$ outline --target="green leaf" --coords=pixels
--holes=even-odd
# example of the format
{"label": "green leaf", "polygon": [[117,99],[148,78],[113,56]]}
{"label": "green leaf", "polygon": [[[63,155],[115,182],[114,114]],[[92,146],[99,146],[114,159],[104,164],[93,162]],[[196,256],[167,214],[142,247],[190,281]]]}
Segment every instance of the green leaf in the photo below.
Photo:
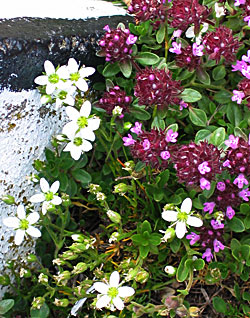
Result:
{"label": "green leaf", "polygon": [[198,141],[209,140],[209,136],[211,135],[211,131],[210,131],[206,129],[202,129],[200,130],[196,133],[195,140],[196,144]]}
{"label": "green leaf", "polygon": [[205,261],[202,259],[197,259],[193,261],[193,265],[196,270],[200,270],[204,268],[205,264]]}
{"label": "green leaf", "polygon": [[78,169],[73,171],[72,170],[72,175],[75,179],[75,180],[79,181],[84,184],[87,184],[91,182],[92,178],[90,174],[84,170]]}
{"label": "green leaf", "polygon": [[224,65],[220,65],[220,66],[215,67],[212,72],[213,79],[216,80],[214,81],[220,80],[224,78],[226,74],[225,66]]}
{"label": "green leaf", "polygon": [[219,91],[220,92],[214,94],[214,100],[219,103],[224,104],[231,102],[231,98],[232,94],[231,93],[227,91],[222,91],[223,90]]}
{"label": "green leaf", "polygon": [[14,300],[12,299],[4,299],[6,300],[1,300],[0,303],[0,314],[4,314],[8,312],[14,305]]}
{"label": "green leaf", "polygon": [[114,76],[120,72],[120,68],[117,62],[112,64],[111,63],[107,64],[103,71],[103,73],[102,73],[104,77],[110,77]]}
{"label": "green leaf", "polygon": [[232,251],[241,247],[241,243],[236,239],[234,237],[231,241],[230,246]]}
{"label": "green leaf", "polygon": [[66,191],[67,194],[72,197],[73,196],[77,193],[77,185],[75,181],[71,178],[70,177],[68,187]]}
{"label": "green leaf", "polygon": [[45,156],[48,162],[53,162],[55,159],[55,153],[51,150],[47,148],[45,150]]}
{"label": "green leaf", "polygon": [[172,129],[173,132],[177,132],[178,130],[178,125],[179,124],[175,123],[173,124],[172,124],[167,127],[167,131],[171,129]]}
{"label": "green leaf", "polygon": [[157,115],[153,120],[151,125],[151,129],[156,128],[156,129],[160,129],[164,130],[165,128],[165,122],[162,118],[161,120]]}
{"label": "green leaf", "polygon": [[199,92],[195,90],[190,88],[186,88],[181,94],[180,96],[183,100],[184,102],[191,103],[199,101],[202,97],[202,96]]}
{"label": "green leaf", "polygon": [[142,245],[142,244],[144,241],[144,239],[142,235],[140,234],[134,234],[131,238],[134,244],[138,245]]}
{"label": "green leaf", "polygon": [[234,127],[239,126],[240,123],[242,119],[242,114],[241,110],[238,105],[235,105],[234,103],[230,103],[227,105],[227,109],[226,113],[227,117],[230,122],[230,123],[234,125]]}
{"label": "green leaf", "polygon": [[207,125],[207,118],[206,114],[203,110],[194,108],[190,108],[189,111],[189,117],[192,123],[198,126],[206,127]]}
{"label": "green leaf", "polygon": [[61,159],[60,166],[61,169],[66,170],[70,169],[75,163],[75,160],[73,159],[67,158],[63,159],[59,158]]}
{"label": "green leaf", "polygon": [[163,188],[166,183],[168,182],[170,174],[169,170],[165,169],[167,170],[165,170],[159,174],[161,175],[158,176],[160,179],[159,183],[158,181],[157,183],[160,188]]}
{"label": "green leaf", "polygon": [[161,243],[161,236],[159,234],[155,233],[151,234],[151,235],[149,239],[149,241],[152,245],[157,246]]}
{"label": "green leaf", "polygon": [[140,245],[139,248],[140,255],[142,258],[146,258],[148,254],[150,249],[149,245],[145,246]]}
{"label": "green leaf", "polygon": [[68,186],[68,178],[66,174],[65,173],[61,173],[58,175],[58,179],[60,183],[60,190],[64,192],[65,192]]}
{"label": "green leaf", "polygon": [[221,298],[217,296],[214,296],[212,300],[213,306],[217,312],[225,314],[227,313],[227,305],[225,301]]}
{"label": "green leaf", "polygon": [[170,243],[170,247],[172,251],[174,254],[178,252],[180,248],[181,244],[181,240],[180,240],[176,238],[174,238]]}
{"label": "green leaf", "polygon": [[243,292],[242,297],[244,300],[250,301],[250,293],[248,292]]}
{"label": "green leaf", "polygon": [[121,71],[124,76],[124,77],[129,78],[131,76],[132,70],[132,64],[130,60],[125,60],[127,61],[121,62],[120,61],[119,66]]}
{"label": "green leaf", "polygon": [[136,60],[137,61],[141,64],[144,65],[153,65],[157,63],[158,63],[159,59],[159,58],[156,54],[148,52],[141,52],[141,53],[137,55]]}
{"label": "green leaf", "polygon": [[142,223],[141,227],[142,233],[146,231],[150,233],[152,232],[151,224],[146,220]]}
{"label": "green leaf", "polygon": [[146,165],[145,162],[140,161],[139,160],[135,166],[135,172],[139,172],[143,169],[144,169]]}
{"label": "green leaf", "polygon": [[159,188],[159,190],[153,193],[153,197],[156,202],[159,202],[163,200],[164,196],[164,191],[161,191]]}
{"label": "green leaf", "polygon": [[210,85],[211,82],[209,74],[202,68],[198,68],[196,71],[197,78],[198,78],[200,82],[206,85]]}
{"label": "green leaf", "polygon": [[243,232],[245,229],[244,223],[238,218],[236,217],[232,218],[234,219],[228,220],[228,225],[230,229],[234,232]]}
{"label": "green leaf", "polygon": [[49,308],[45,302],[42,307],[39,309],[32,310],[30,311],[31,317],[32,318],[46,318],[48,317],[50,312]]}
{"label": "green leaf", "polygon": [[234,131],[234,135],[237,136],[241,137],[245,140],[248,141],[248,139],[247,135],[243,132],[241,128],[237,127],[235,127]]}
{"label": "green leaf", "polygon": [[178,267],[176,277],[178,282],[182,282],[185,281],[188,276],[190,269],[186,267],[185,268],[185,263],[187,259],[187,256],[184,256],[181,261]]}
{"label": "green leaf", "polygon": [[130,109],[130,113],[137,119],[142,120],[149,120],[151,118],[151,114],[141,107],[137,106],[132,106],[134,107]]}
{"label": "green leaf", "polygon": [[209,141],[214,145],[218,147],[222,142],[224,142],[226,134],[225,128],[221,127],[219,128],[217,128],[211,135]]}
{"label": "green leaf", "polygon": [[244,220],[244,225],[246,229],[250,229],[250,215],[248,215]]}
{"label": "green leaf", "polygon": [[163,42],[165,37],[165,25],[163,24],[162,23],[156,34],[156,40],[158,44],[159,42],[159,44]]}

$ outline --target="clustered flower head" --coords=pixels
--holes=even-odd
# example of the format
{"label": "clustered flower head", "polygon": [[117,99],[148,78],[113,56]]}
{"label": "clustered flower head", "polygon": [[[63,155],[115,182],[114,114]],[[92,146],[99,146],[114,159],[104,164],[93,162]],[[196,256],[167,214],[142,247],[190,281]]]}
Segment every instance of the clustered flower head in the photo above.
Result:
{"label": "clustered flower head", "polygon": [[247,102],[247,107],[250,108],[250,79],[246,78],[245,78],[239,82],[237,86],[239,90],[239,93],[241,93],[241,99],[240,104],[242,100],[242,99],[246,98]]}
{"label": "clustered flower head", "polygon": [[128,12],[135,15],[136,21],[143,22],[149,20],[158,20],[165,21],[166,13],[165,14],[166,9],[164,5],[165,1],[166,0],[150,0],[152,1],[144,0],[132,0],[129,5],[128,8]]}
{"label": "clustered flower head", "polygon": [[224,26],[220,26],[214,31],[206,33],[203,39],[203,44],[205,47],[206,53],[209,54],[209,58],[215,60],[218,64],[222,55],[225,59],[225,62],[228,63],[235,61],[237,51],[240,45],[238,39],[233,37],[233,35],[232,30]]}
{"label": "clustered flower head", "polygon": [[183,89],[181,86],[180,81],[173,80],[170,72],[163,69],[155,69],[147,67],[136,74],[136,84],[134,89],[134,93],[138,100],[139,105],[153,106],[156,105],[160,108],[168,107],[168,105],[176,105],[180,104],[181,100],[179,96]]}
{"label": "clustered flower head", "polygon": [[178,55],[175,57],[176,65],[181,68],[186,68],[190,71],[196,70],[199,66],[201,63],[201,55],[195,55],[194,52],[194,48],[193,50],[194,45],[198,46],[196,45],[198,44],[194,43],[193,46],[189,45],[188,46],[184,48],[182,46],[182,53]]}
{"label": "clustered flower head", "polygon": [[106,61],[113,63],[117,61],[122,62],[126,60],[131,59],[132,52],[132,48],[133,44],[137,41],[137,37],[130,33],[129,29],[125,29],[119,28],[111,30],[107,24],[104,28],[106,33],[99,42],[99,46],[101,47],[101,51],[97,52],[99,56],[105,56]]}
{"label": "clustered flower head", "polygon": [[219,149],[211,144],[205,141],[201,141],[198,145],[193,142],[189,143],[191,144],[181,146],[172,152],[171,158],[174,164],[174,167],[177,171],[178,182],[194,187],[199,186],[202,190],[206,189],[209,190],[211,186],[211,181],[214,180],[216,175],[222,173],[221,164],[221,153]]}
{"label": "clustered flower head", "polygon": [[209,9],[205,6],[199,4],[198,0],[173,0],[173,4],[172,6],[168,11],[168,16],[170,20],[170,25],[171,27],[180,29],[184,31],[185,31],[190,24],[194,24],[195,34],[199,33],[200,28],[200,24],[206,20],[212,10]]}
{"label": "clustered flower head", "polygon": [[45,90],[47,95],[43,95],[41,99],[42,103],[46,103],[50,102],[55,99],[56,101],[56,108],[58,108],[64,104],[67,105],[74,106],[77,87],[80,91],[85,92],[89,89],[85,78],[93,74],[96,70],[92,67],[88,67],[82,66],[79,70],[79,66],[74,58],[70,58],[67,65],[61,66],[57,70],[51,62],[47,60],[44,62],[45,74],[35,78],[34,82],[39,85],[44,85],[46,86]]}
{"label": "clustered flower head", "polygon": [[122,113],[128,113],[129,111],[129,105],[130,107],[132,101],[132,97],[131,96],[127,96],[126,92],[122,90],[119,86],[113,86],[115,87],[109,89],[108,91],[104,93],[102,98],[101,98],[97,104],[97,106],[102,108],[105,109],[108,115],[112,115],[112,113],[115,107],[118,106],[122,108]]}
{"label": "clustered flower head", "polygon": [[131,130],[137,133],[138,131],[138,137],[134,140],[130,133],[127,137],[123,137],[124,145],[130,147],[130,151],[133,158],[144,162],[148,165],[150,165],[154,168],[159,168],[164,169],[169,165],[169,160],[168,160],[171,156],[171,144],[168,143],[175,143],[178,133],[173,131],[172,129],[166,130],[161,130],[153,129],[149,132],[142,130],[138,130],[138,125],[136,131],[136,127],[131,128]]}

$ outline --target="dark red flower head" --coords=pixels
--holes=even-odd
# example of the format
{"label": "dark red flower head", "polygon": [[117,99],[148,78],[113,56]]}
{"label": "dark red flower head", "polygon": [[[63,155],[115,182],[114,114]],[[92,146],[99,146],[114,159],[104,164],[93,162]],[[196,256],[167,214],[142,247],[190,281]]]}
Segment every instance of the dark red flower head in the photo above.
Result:
{"label": "dark red flower head", "polygon": [[248,102],[247,107],[250,108],[250,79],[245,78],[239,82],[237,86],[239,90],[243,92],[245,95],[246,99]]}
{"label": "dark red flower head", "polygon": [[139,105],[153,106],[156,105],[160,108],[168,107],[166,106],[170,105],[178,105],[181,100],[179,96],[183,89],[180,84],[180,81],[173,80],[170,72],[163,69],[146,68],[136,73],[136,84],[134,89],[134,93],[138,100]]}
{"label": "dark red flower head", "polygon": [[168,16],[170,20],[170,25],[171,27],[180,29],[185,31],[190,24],[194,24],[195,29],[195,33],[198,33],[200,28],[200,24],[206,20],[209,15],[211,11],[205,6],[199,4],[197,0],[173,0],[173,4],[172,6],[168,11]]}
{"label": "dark red flower head", "polygon": [[201,58],[202,57],[193,55],[193,51],[192,46],[190,46],[190,45],[185,48],[181,48],[181,54],[176,55],[175,57],[176,65],[181,68],[186,68],[190,71],[192,71],[198,68],[201,62]]}
{"label": "dark red flower head", "polygon": [[108,32],[103,36],[99,42],[99,46],[101,47],[101,51],[97,53],[101,56],[105,56],[106,57],[106,61],[113,63],[117,61],[123,61],[129,59],[131,59],[132,49],[133,44],[136,42],[137,38],[136,36],[132,35],[128,29],[124,29],[119,28],[112,30],[110,29],[108,25],[106,25],[104,29]]}
{"label": "dark red flower head", "polygon": [[123,113],[129,112],[129,107],[132,101],[132,100],[131,96],[127,96],[125,91],[122,91],[119,86],[113,86],[115,87],[109,89],[109,91],[104,93],[102,98],[101,98],[97,104],[97,106],[102,108],[106,110],[107,114],[112,115],[112,112],[115,106],[119,106],[123,109]]}
{"label": "dark red flower head", "polygon": [[215,180],[216,174],[220,174],[222,172],[221,165],[221,153],[215,145],[209,144],[205,141],[201,141],[198,145],[193,142],[189,143],[191,144],[181,146],[180,148],[172,152],[171,158],[174,164],[174,167],[177,171],[178,182],[184,183],[188,186],[199,187],[203,190],[205,189],[209,190],[211,181]]}
{"label": "dark red flower head", "polygon": [[216,28],[216,30],[212,32],[208,32],[204,37],[203,42],[206,51],[209,56],[210,59],[214,59],[218,64],[219,60],[220,62],[221,56],[224,56],[226,64],[227,63],[232,63],[236,58],[236,54],[238,49],[240,45],[238,39],[233,37],[232,30],[224,26],[219,26],[221,27]]}
{"label": "dark red flower head", "polygon": [[158,20],[165,21],[165,17],[166,15],[165,11],[166,9],[164,5],[165,1],[163,0],[132,0],[128,8],[128,10],[130,14],[134,14],[137,21],[139,22],[143,22],[149,20]]}

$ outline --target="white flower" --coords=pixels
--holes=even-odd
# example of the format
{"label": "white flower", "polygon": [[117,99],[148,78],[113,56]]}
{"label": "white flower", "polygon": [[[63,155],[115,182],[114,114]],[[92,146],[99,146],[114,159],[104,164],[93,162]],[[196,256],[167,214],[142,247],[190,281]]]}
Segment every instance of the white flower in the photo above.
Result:
{"label": "white flower", "polygon": [[82,91],[85,92],[88,90],[88,86],[86,81],[84,78],[89,76],[93,74],[95,71],[96,70],[92,67],[86,67],[84,66],[78,70],[79,66],[74,58],[70,58],[68,62],[68,66],[67,67],[70,75],[69,76],[70,79],[76,86],[78,88]]}
{"label": "white flower", "polygon": [[62,203],[62,199],[58,196],[57,197],[56,193],[58,190],[60,185],[59,181],[55,181],[50,187],[48,182],[47,182],[45,178],[41,178],[40,181],[40,185],[42,192],[43,193],[36,194],[32,196],[29,200],[30,202],[35,203],[43,202],[42,207],[42,211],[43,215],[45,215],[48,209],[53,207],[53,205],[59,205]]}
{"label": "white flower", "polygon": [[54,93],[55,99],[56,97],[56,106],[55,104],[56,109],[60,108],[62,105],[63,104],[74,106],[75,102],[75,97],[76,87],[71,85],[70,82],[66,81],[68,82],[63,83],[63,85],[61,85],[61,89],[56,90]]}
{"label": "white flower", "polygon": [[118,310],[123,310],[124,306],[124,304],[121,298],[129,297],[133,295],[135,291],[132,287],[122,286],[124,287],[119,287],[119,281],[120,279],[119,274],[116,270],[111,274],[110,279],[108,284],[102,283],[104,282],[97,282],[93,284],[93,286],[101,295],[98,299],[96,303],[96,309],[100,309],[104,307],[110,308],[112,311],[115,310],[115,306]]}
{"label": "white flower", "polygon": [[36,212],[30,213],[26,218],[26,214],[25,209],[23,205],[19,205],[17,208],[17,217],[8,217],[3,220],[3,224],[9,227],[16,229],[15,240],[15,244],[19,246],[22,242],[24,238],[26,233],[31,236],[36,237],[40,237],[41,233],[39,229],[38,229],[31,225],[35,223],[39,220],[39,214]]}
{"label": "white flower", "polygon": [[64,82],[60,79],[67,79],[69,75],[68,71],[66,66],[62,66],[56,71],[54,66],[50,61],[46,60],[44,63],[44,67],[46,74],[47,75],[42,75],[35,78],[34,82],[39,85],[46,85],[46,94],[50,95],[54,92],[56,88],[60,88],[63,83]]}
{"label": "white flower", "polygon": [[215,4],[215,8],[216,18],[220,18],[221,16],[225,15],[225,8],[223,6],[219,6],[217,2]]}
{"label": "white flower", "polygon": [[92,149],[92,145],[89,141],[84,139],[79,133],[75,135],[74,133],[71,133],[71,136],[68,132],[67,138],[68,137],[70,141],[67,145],[67,146],[62,150],[67,152],[69,151],[71,156],[74,160],[78,160],[83,152],[87,152]]}
{"label": "white flower", "polygon": [[205,22],[202,26],[202,28],[200,32],[196,38],[195,37],[194,30],[194,26],[189,27],[186,32],[185,34],[187,38],[193,38],[191,39],[195,38],[196,45],[197,43],[199,46],[202,40],[202,33],[205,33],[208,29],[208,24],[206,23]]}
{"label": "white flower", "polygon": [[93,131],[98,129],[100,124],[100,119],[94,116],[95,117],[89,117],[91,112],[91,104],[89,101],[85,101],[79,111],[72,107],[66,107],[66,112],[71,121],[64,126],[62,132],[64,134],[70,138],[71,140],[73,135],[79,132],[83,138],[92,141],[96,140],[95,139],[95,135]]}
{"label": "white flower", "polygon": [[192,209],[192,200],[189,198],[187,198],[182,202],[181,209],[178,209],[178,211],[168,210],[163,210],[162,217],[165,220],[169,222],[175,222],[173,225],[177,224],[175,229],[176,235],[179,239],[183,238],[187,230],[186,228],[186,224],[196,227],[200,227],[203,225],[203,221],[199,218],[194,216],[192,216],[191,207]]}

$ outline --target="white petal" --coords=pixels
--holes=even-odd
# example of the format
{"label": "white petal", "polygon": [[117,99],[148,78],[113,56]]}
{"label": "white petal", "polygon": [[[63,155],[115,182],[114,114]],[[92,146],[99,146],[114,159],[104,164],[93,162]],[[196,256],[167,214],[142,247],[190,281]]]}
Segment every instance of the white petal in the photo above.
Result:
{"label": "white petal", "polygon": [[74,121],[78,121],[76,120],[80,117],[80,113],[74,108],[70,106],[66,107],[66,113],[70,119],[70,120]]}
{"label": "white petal", "polygon": [[123,310],[124,306],[124,304],[120,297],[116,296],[118,297],[116,297],[113,299],[113,303],[118,310]]}
{"label": "white petal", "polygon": [[46,214],[48,209],[51,205],[51,203],[47,201],[44,201],[42,207],[42,214],[45,215]]}
{"label": "white petal", "polygon": [[4,219],[3,220],[3,224],[8,227],[14,228],[18,228],[20,224],[20,220],[16,217],[8,217]]}
{"label": "white petal", "polygon": [[95,140],[95,136],[94,132],[90,129],[88,128],[90,127],[87,127],[80,130],[81,137],[88,140],[93,141]]}
{"label": "white petal", "polygon": [[49,82],[48,81],[46,88],[46,94],[50,95],[55,91],[56,87],[56,85]]}
{"label": "white petal", "polygon": [[175,231],[176,233],[177,238],[182,239],[184,236],[186,232],[186,223],[184,222],[177,222]]}
{"label": "white petal", "polygon": [[79,72],[81,76],[82,77],[86,77],[90,76],[95,72],[95,68],[91,67],[82,67],[79,71]]}
{"label": "white petal", "polygon": [[73,140],[73,139],[75,136],[76,132],[79,128],[79,127],[75,121],[72,121],[68,123],[64,126],[62,130],[62,134],[66,135],[69,139]]}
{"label": "white petal", "polygon": [[100,125],[100,118],[96,117],[92,117],[94,118],[90,118],[88,121],[88,126],[92,131],[93,129],[93,131],[98,129]]}
{"label": "white petal", "polygon": [[118,296],[123,298],[132,296],[135,292],[135,291],[132,287],[122,286],[124,287],[119,287],[118,290]]}
{"label": "white petal", "polygon": [[109,289],[109,285],[106,284],[102,282],[97,282],[93,284],[93,286],[95,289],[97,291],[102,294],[107,294]]}
{"label": "white petal", "polygon": [[50,75],[55,73],[55,68],[53,64],[48,60],[47,59],[44,63],[44,68],[47,75]]}
{"label": "white petal", "polygon": [[60,197],[56,196],[55,195],[51,201],[52,204],[56,205],[60,205],[62,203],[62,199]]}
{"label": "white petal", "polygon": [[29,214],[27,218],[27,221],[30,223],[28,224],[33,224],[37,222],[39,219],[39,213],[35,212],[34,212],[30,214]]}
{"label": "white petal", "polygon": [[84,139],[83,138],[83,142],[81,146],[82,151],[87,152],[91,150],[92,148],[92,144],[88,141]]}
{"label": "white petal", "polygon": [[41,193],[39,194],[33,195],[29,200],[30,202],[35,203],[43,202],[45,199],[45,197],[43,193]]}
{"label": "white petal", "polygon": [[78,160],[81,156],[82,152],[82,149],[79,147],[73,145],[71,148],[70,152],[71,156],[74,160]]}
{"label": "white petal", "polygon": [[60,182],[58,181],[56,181],[51,185],[50,190],[51,192],[55,194],[58,190],[60,185]]}
{"label": "white petal", "polygon": [[91,112],[91,103],[89,101],[85,101],[82,106],[80,110],[80,115],[85,117],[88,118]]}
{"label": "white petal", "polygon": [[203,222],[200,218],[192,216],[188,216],[187,223],[189,225],[196,227],[201,227],[203,224]]}
{"label": "white petal", "polygon": [[34,79],[34,82],[39,85],[47,85],[48,81],[48,77],[44,75],[42,75],[37,77]]}
{"label": "white petal", "polygon": [[75,83],[75,84],[81,91],[86,92],[88,89],[88,85],[86,81],[82,78],[81,78],[76,82]]}
{"label": "white petal", "polygon": [[71,75],[71,73],[75,73],[79,71],[78,70],[79,67],[75,59],[74,58],[70,58],[68,61],[68,69],[70,73]]}
{"label": "white petal", "polygon": [[99,309],[100,309],[107,306],[110,302],[111,301],[111,297],[108,296],[108,295],[104,295],[102,296],[97,300],[96,304],[96,308]]}
{"label": "white petal", "polygon": [[178,212],[170,210],[168,210],[163,212],[162,213],[162,217],[165,221],[172,222],[177,220],[177,216]]}
{"label": "white petal", "polygon": [[189,213],[191,211],[192,205],[192,200],[190,198],[186,198],[182,203],[181,208],[181,212],[184,212]]}
{"label": "white petal", "polygon": [[111,275],[110,277],[109,284],[111,287],[118,287],[120,278],[119,275],[118,271],[114,271]]}
{"label": "white petal", "polygon": [[27,230],[26,231],[30,236],[35,237],[40,237],[41,235],[41,234],[40,230],[32,226],[29,226]]}
{"label": "white petal", "polygon": [[40,185],[42,192],[46,193],[49,192],[50,188],[49,184],[45,178],[41,178],[40,181]]}
{"label": "white petal", "polygon": [[24,219],[26,218],[26,214],[25,209],[23,205],[19,205],[17,208],[17,215],[19,219]]}
{"label": "white petal", "polygon": [[62,66],[56,71],[58,72],[56,72],[59,77],[63,79],[67,79],[69,77],[69,73],[67,68],[64,64],[64,66]]}
{"label": "white petal", "polygon": [[24,238],[25,232],[24,230],[19,229],[16,231],[15,238],[15,243],[16,245],[20,245],[22,242]]}
{"label": "white petal", "polygon": [[67,105],[74,106],[75,102],[75,98],[72,96],[68,94],[65,100],[64,101],[65,104]]}

